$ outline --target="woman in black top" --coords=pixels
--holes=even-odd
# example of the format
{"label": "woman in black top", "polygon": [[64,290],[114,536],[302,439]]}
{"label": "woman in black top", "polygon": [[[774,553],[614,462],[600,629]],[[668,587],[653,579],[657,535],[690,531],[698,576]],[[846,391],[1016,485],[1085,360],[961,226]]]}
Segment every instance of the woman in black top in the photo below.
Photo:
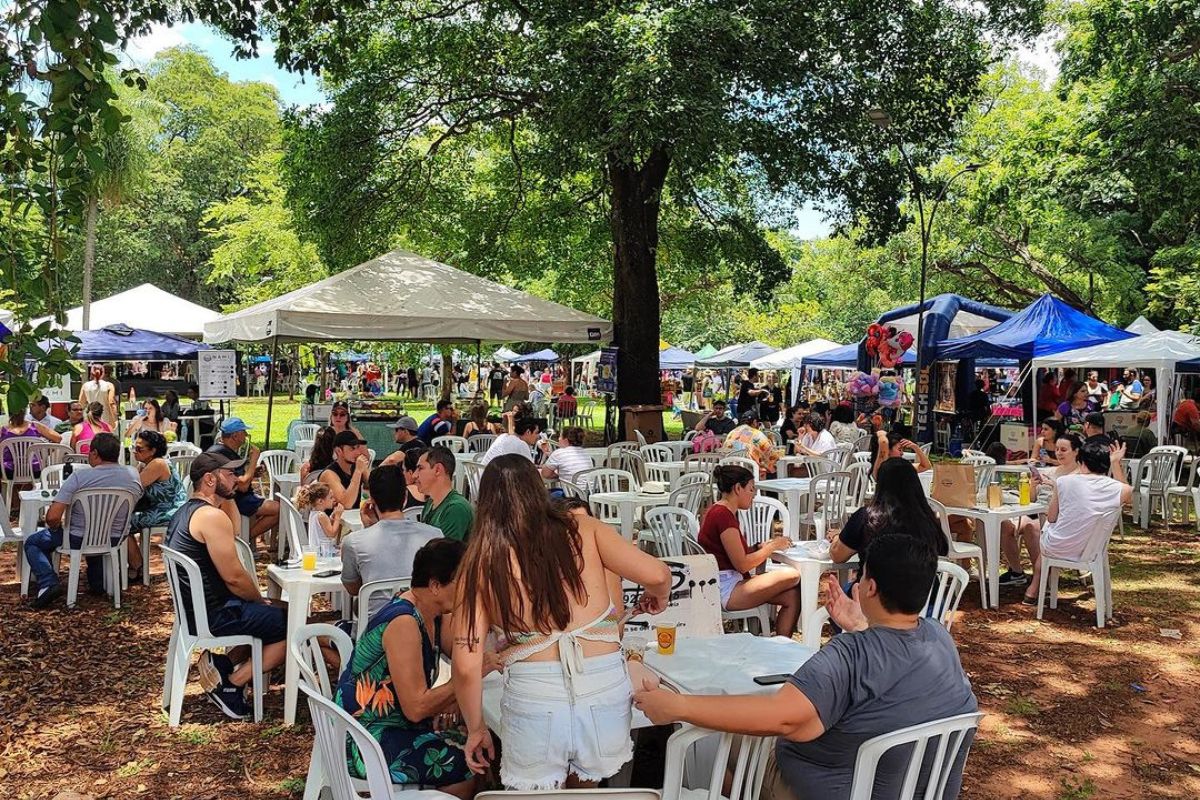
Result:
{"label": "woman in black top", "polygon": [[840,563],[863,551],[873,536],[889,533],[901,533],[924,539],[941,556],[948,555],[948,543],[942,532],[940,521],[927,500],[917,472],[904,458],[889,458],[879,467],[874,498],[871,504],[857,510],[832,542],[830,555],[833,561]]}
{"label": "woman in black top", "polygon": [[799,404],[788,409],[788,413],[781,426],[781,435],[786,443],[798,441],[801,435],[800,430],[802,429],[809,414],[807,405],[799,405]]}

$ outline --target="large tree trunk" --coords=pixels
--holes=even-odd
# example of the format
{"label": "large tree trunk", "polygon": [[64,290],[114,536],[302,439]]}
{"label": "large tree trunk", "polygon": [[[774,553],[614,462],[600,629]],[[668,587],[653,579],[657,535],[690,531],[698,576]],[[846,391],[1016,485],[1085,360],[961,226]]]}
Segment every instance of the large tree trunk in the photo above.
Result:
{"label": "large tree trunk", "polygon": [[664,146],[652,150],[640,166],[630,163],[611,152],[606,159],[611,198],[610,225],[614,249],[614,291],[613,304],[614,344],[619,348],[617,401],[621,405],[658,403],[660,399],[658,374],[659,370],[660,312],[656,265],[661,194],[670,163],[670,157]]}
{"label": "large tree trunk", "polygon": [[92,291],[92,286],[95,258],[96,232],[98,213],[98,199],[95,195],[88,199],[85,221],[85,247],[83,263],[82,312],[82,330],[90,330],[90,310]]}
{"label": "large tree trunk", "polygon": [[451,398],[452,390],[455,388],[453,384],[453,357],[454,349],[453,345],[446,344],[438,346],[442,357],[441,366],[441,375],[440,400],[447,400]]}

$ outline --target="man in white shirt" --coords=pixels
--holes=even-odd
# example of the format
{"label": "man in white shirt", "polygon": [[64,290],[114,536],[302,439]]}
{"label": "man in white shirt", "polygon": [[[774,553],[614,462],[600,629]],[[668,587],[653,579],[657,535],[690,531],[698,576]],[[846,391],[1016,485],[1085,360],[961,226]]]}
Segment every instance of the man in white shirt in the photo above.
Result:
{"label": "man in white shirt", "polygon": [[795,445],[796,452],[802,455],[822,457],[837,444],[836,440],[825,428],[825,420],[821,414],[814,412],[809,415],[805,425],[805,432]]}
{"label": "man in white shirt", "polygon": [[33,421],[53,430],[62,424],[62,420],[52,415],[49,411],[51,403],[45,396],[39,396],[30,402],[30,416]]}
{"label": "man in white shirt", "polygon": [[514,421],[514,412],[508,411],[503,414],[509,432],[499,434],[480,461],[485,466],[498,456],[508,454],[518,454],[534,462],[532,451],[533,446],[537,443],[540,432],[540,428],[536,419],[527,417]]}
{"label": "man in white shirt", "polygon": [[553,479],[555,478],[574,484],[578,473],[594,468],[591,457],[581,448],[584,442],[584,430],[578,427],[567,427],[562,430],[558,449],[553,451],[539,470],[544,477]]}
{"label": "man in white shirt", "polygon": [[1084,441],[1078,453],[1080,471],[1062,476],[1050,482],[1052,493],[1040,542],[1041,550],[1033,565],[1033,579],[1023,598],[1025,605],[1036,605],[1038,580],[1043,556],[1073,559],[1081,557],[1096,538],[1109,534],[1117,523],[1123,507],[1132,500],[1132,487],[1127,484],[1121,462],[1126,452],[1126,446],[1109,444],[1107,438]]}

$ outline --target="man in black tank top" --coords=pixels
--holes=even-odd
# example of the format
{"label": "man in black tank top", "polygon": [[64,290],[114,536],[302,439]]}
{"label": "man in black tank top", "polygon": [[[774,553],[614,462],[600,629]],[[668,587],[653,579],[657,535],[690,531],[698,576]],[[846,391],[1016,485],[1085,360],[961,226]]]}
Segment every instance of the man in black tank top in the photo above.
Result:
{"label": "man in black tank top", "polygon": [[320,475],[319,480],[328,486],[336,502],[341,504],[345,509],[359,509],[362,492],[367,486],[371,467],[369,455],[365,441],[352,431],[347,430],[337,434],[334,441],[334,460]]}
{"label": "man in black tank top", "polygon": [[[236,483],[235,471],[244,464],[244,459],[233,459],[219,453],[208,452],[196,457],[189,470],[195,493],[169,522],[165,541],[167,547],[193,560],[199,566],[202,594],[211,633],[215,636],[248,635],[262,640],[262,668],[267,673],[284,662],[286,654],[287,618],[285,605],[261,597],[255,577],[247,572],[239,557],[236,539],[238,513],[234,499]],[[252,680],[253,670],[249,647],[241,646],[222,656],[206,651],[199,662],[201,683],[209,698],[229,717],[241,720],[251,715],[245,697],[245,688]],[[185,571],[179,568],[175,576],[185,599],[188,619],[179,621],[194,633],[195,620],[191,608],[192,589]]]}

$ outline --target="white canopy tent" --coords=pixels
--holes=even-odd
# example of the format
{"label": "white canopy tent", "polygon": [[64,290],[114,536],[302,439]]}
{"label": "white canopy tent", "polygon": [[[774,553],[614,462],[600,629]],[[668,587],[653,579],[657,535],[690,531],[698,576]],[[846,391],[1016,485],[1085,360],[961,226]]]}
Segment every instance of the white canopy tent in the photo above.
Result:
{"label": "white canopy tent", "polygon": [[290,293],[225,316],[205,326],[205,342],[260,341],[268,340],[298,342],[367,340],[456,343],[488,341],[583,342],[610,341],[613,335],[611,322],[471,274],[401,249],[396,250]]}
{"label": "white canopy tent", "polygon": [[[986,317],[966,311],[960,309],[951,320],[947,339],[964,337],[976,334],[994,327],[998,324],[997,320]],[[916,338],[918,330],[918,314],[914,313],[907,316],[890,319],[883,325],[895,327],[897,331],[906,331]],[[926,325],[928,325],[928,310],[926,316]]]}
{"label": "white canopy tent", "polygon": [[794,403],[802,378],[802,364],[803,358],[832,350],[842,345],[824,338],[816,338],[756,359],[751,362],[751,367],[763,370],[791,370],[789,385],[791,400]]}
{"label": "white canopy tent", "polygon": [[[113,325],[135,325],[139,329],[197,339],[204,335],[205,325],[221,318],[219,312],[206,308],[163,290],[152,284],[147,283],[92,303],[90,311],[89,328],[94,331]],[[68,310],[65,328],[72,331],[82,330],[82,305]],[[31,324],[35,326],[48,318],[35,319]]]}
{"label": "white canopy tent", "polygon": [[1140,335],[1144,335],[1158,332],[1160,330],[1150,322],[1143,316],[1139,315],[1132,323],[1125,328],[1126,331]]}
{"label": "white canopy tent", "polygon": [[1049,368],[1072,367],[1077,369],[1088,368],[1153,368],[1157,375],[1155,431],[1159,441],[1164,442],[1164,434],[1169,428],[1175,385],[1175,368],[1177,363],[1200,357],[1200,338],[1175,331],[1161,331],[1129,339],[1097,345],[1035,358],[1032,363],[1034,368]]}

